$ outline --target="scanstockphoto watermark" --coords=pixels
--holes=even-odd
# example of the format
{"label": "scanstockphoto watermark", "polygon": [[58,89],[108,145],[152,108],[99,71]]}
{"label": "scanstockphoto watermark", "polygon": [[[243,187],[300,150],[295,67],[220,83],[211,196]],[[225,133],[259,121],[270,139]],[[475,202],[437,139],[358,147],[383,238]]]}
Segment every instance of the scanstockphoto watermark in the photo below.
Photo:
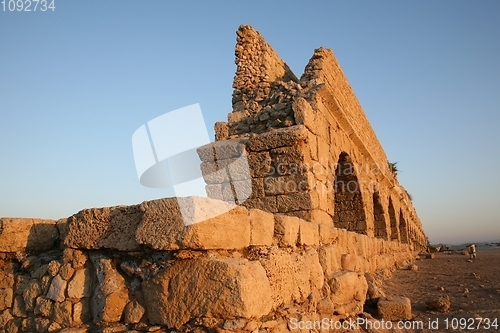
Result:
{"label": "scanstockphoto watermark", "polygon": [[365,192],[373,193],[379,191],[379,182],[375,180],[377,176],[382,174],[387,171],[376,163],[368,163],[359,165],[352,163],[332,164],[319,162],[305,163],[285,163],[270,159],[264,161],[264,168],[268,171],[264,178],[264,183],[267,193],[282,193],[307,192],[311,190],[315,190],[321,194],[344,192],[352,193]]}
{"label": "scanstockphoto watermark", "polygon": [[[211,144],[202,112],[199,104],[195,104],[168,112],[151,120],[137,129],[132,136],[132,146],[137,175],[141,184],[145,187],[170,189],[178,203],[185,226],[197,223],[227,212],[236,206],[236,202],[241,203],[250,197],[251,193],[246,189],[251,188],[251,179],[247,158],[244,153],[234,159],[236,160],[217,172],[223,173],[234,178],[236,171],[243,180],[234,184],[235,192],[235,198],[217,206],[212,205],[210,210],[204,209],[200,203],[192,197],[194,196],[207,198],[207,193],[205,187],[205,183],[200,166],[202,162],[198,153],[199,148]],[[217,163],[217,156],[222,154],[225,150],[244,152],[243,147],[233,147],[241,144],[230,141],[218,144],[204,162]],[[241,176],[242,172],[245,176]]]}
{"label": "scanstockphoto watermark", "polygon": [[360,329],[369,330],[390,330],[397,329],[401,330],[405,329],[408,330],[421,330],[427,325],[422,321],[401,321],[393,322],[385,320],[372,320],[365,318],[357,317],[359,318],[350,318],[343,320],[328,318],[325,317],[319,320],[300,320],[297,318],[291,318],[288,323],[288,326],[291,331],[314,330],[362,330]]}
{"label": "scanstockphoto watermark", "polygon": [[282,162],[277,158],[264,160],[262,167],[269,169],[268,176],[277,175],[286,175],[303,174],[307,172],[310,172],[317,176],[330,175],[345,176],[343,177],[354,176],[373,176],[386,175],[393,172],[389,164],[385,165],[381,165],[376,162],[371,162],[367,160],[363,163],[345,162],[340,163],[336,162],[330,162],[325,158],[320,158],[319,161],[313,161],[309,163]]}

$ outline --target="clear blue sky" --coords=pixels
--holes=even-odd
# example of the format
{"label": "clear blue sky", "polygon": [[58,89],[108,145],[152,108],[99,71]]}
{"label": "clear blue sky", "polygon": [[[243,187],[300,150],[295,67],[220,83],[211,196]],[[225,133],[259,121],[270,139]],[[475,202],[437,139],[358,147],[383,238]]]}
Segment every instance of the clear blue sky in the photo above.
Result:
{"label": "clear blue sky", "polygon": [[212,123],[225,119],[231,108],[232,79],[235,71],[234,58],[235,32],[240,24],[249,24],[260,31],[299,77],[316,47],[325,46],[333,49],[391,161],[398,162],[400,181],[413,196],[415,206],[431,242],[453,243],[500,239],[500,176],[500,1],[334,1],[289,3],[265,1],[238,2],[228,1],[81,1],[55,0],[55,12],[0,12],[0,216],[57,218],[69,216],[83,208],[135,203],[164,196],[166,190],[143,188],[137,179],[131,145],[132,134],[142,124],[166,112],[199,102],[213,138]]}

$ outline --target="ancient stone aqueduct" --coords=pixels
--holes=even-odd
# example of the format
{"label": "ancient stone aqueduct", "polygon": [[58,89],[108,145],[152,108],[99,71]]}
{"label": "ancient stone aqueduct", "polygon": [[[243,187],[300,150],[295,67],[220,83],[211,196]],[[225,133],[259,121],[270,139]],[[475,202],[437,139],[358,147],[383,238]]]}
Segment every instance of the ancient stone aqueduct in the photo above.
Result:
{"label": "ancient stone aqueduct", "polygon": [[[2,218],[0,226],[0,332],[123,332],[127,331],[190,332],[293,332],[292,318],[316,320],[328,316],[339,320],[362,312],[373,277],[406,264],[427,247],[427,240],[410,198],[388,165],[388,159],[331,50],[322,48],[316,49],[301,78],[297,78],[257,31],[248,26],[241,26],[237,32],[236,58],[237,70],[234,81],[233,108],[226,122],[215,123],[216,142],[198,149],[209,198],[171,198],[148,201],[137,205],[87,209],[59,221],[21,218]],[[229,212],[192,225],[185,225],[179,209],[180,201],[204,211],[227,205]],[[237,202],[235,208],[226,202]]]}

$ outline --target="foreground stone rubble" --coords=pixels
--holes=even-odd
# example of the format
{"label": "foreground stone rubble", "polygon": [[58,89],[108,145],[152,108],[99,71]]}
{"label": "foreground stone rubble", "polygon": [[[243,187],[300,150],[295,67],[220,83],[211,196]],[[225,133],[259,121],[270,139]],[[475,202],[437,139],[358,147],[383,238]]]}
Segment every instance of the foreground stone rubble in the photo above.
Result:
{"label": "foreground stone rubble", "polygon": [[[136,205],[86,209],[62,220],[0,218],[0,332],[285,332],[296,331],[294,322],[330,319],[338,322],[362,314],[365,302],[380,303],[380,310],[393,320],[411,318],[411,306],[406,299],[390,300],[378,289],[376,277],[387,276],[397,267],[408,264],[428,243],[408,195],[391,172],[363,172],[355,168],[349,173],[338,172],[339,168],[365,163],[387,167],[386,156],[330,50],[316,50],[301,79],[297,78],[258,33],[249,26],[240,26],[236,49],[237,74],[234,81],[233,110],[227,122],[215,124],[217,142],[198,149],[209,198],[171,198],[149,201]],[[181,207],[193,207],[192,215],[211,213],[211,218],[189,224]],[[320,188],[340,182],[355,184],[357,188],[348,191],[337,188],[324,192]],[[359,185],[367,181],[378,186],[370,190]],[[290,171],[299,164],[301,172]],[[279,184],[302,184],[283,187]],[[217,208],[226,212],[217,215]]]}

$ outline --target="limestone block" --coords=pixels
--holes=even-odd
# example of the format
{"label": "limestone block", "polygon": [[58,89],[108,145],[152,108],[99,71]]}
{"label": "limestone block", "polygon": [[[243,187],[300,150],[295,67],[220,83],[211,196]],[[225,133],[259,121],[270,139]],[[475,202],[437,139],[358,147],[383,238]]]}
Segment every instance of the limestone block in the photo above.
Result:
{"label": "limestone block", "polygon": [[270,286],[264,270],[259,262],[242,259],[227,258],[223,259],[204,259],[191,259],[178,261],[155,276],[143,282],[142,288],[147,309],[147,314],[150,323],[164,325],[169,327],[178,328],[193,318],[203,316],[225,318],[237,317],[250,318],[260,317],[268,314],[271,309]]}
{"label": "limestone block", "polygon": [[353,271],[359,271],[358,267],[359,267],[358,261],[358,257],[354,254],[344,254],[341,257],[342,270]]}
{"label": "limestone block", "polygon": [[242,203],[242,207],[243,206],[249,209],[252,208],[258,209],[269,212],[273,213],[277,213],[277,201],[275,196],[267,196],[269,197],[251,199],[247,199],[246,201]]}
{"label": "limestone block", "polygon": [[307,137],[307,132],[306,128],[302,125],[298,125],[289,127],[282,128],[268,132],[263,133],[253,137],[249,140],[247,144],[247,148],[252,151],[261,151],[268,150],[280,147],[291,146],[296,145],[298,142],[305,141]]}
{"label": "limestone block", "polygon": [[59,235],[55,220],[51,220],[24,218],[0,218],[0,252],[11,252],[40,251],[48,250],[53,247]]}
{"label": "limestone block", "polygon": [[214,162],[202,162],[200,166],[201,172],[206,183],[209,184],[218,184],[230,181],[230,177],[227,169],[220,167],[218,163]]}
{"label": "limestone block", "polygon": [[316,132],[317,123],[315,121],[315,113],[311,106],[304,98],[300,97],[300,98],[296,99],[292,105],[292,108],[294,112],[294,116],[297,123],[298,124],[304,125],[315,134]]}
{"label": "limestone block", "polygon": [[10,309],[3,310],[5,311],[0,312],[0,327],[5,327],[10,320],[14,318],[13,317],[10,311]]}
{"label": "limestone block", "polygon": [[69,298],[80,299],[84,297],[91,297],[91,274],[90,269],[86,268],[77,270],[68,284],[67,290],[67,294]]}
{"label": "limestone block", "polygon": [[71,325],[72,319],[72,303],[67,300],[63,302],[56,302],[53,307],[53,318],[54,322],[58,323],[62,327],[68,327]]}
{"label": "limestone block", "polygon": [[87,323],[91,321],[91,315],[90,302],[88,298],[86,298],[82,299],[73,305],[73,312],[72,316],[73,322],[76,325],[80,325],[83,323]]}
{"label": "limestone block", "polygon": [[318,291],[323,287],[324,279],[323,271],[320,264],[318,254],[313,248],[303,253],[291,253],[285,249],[273,247],[267,257],[260,260],[265,270],[270,282],[272,292],[271,296],[272,300],[273,309],[278,308],[279,306],[293,302],[301,303],[305,301],[313,291]]}
{"label": "limestone block", "polygon": [[380,317],[386,320],[391,321],[408,320],[412,319],[411,304],[410,299],[406,297],[393,297],[389,299],[387,298],[380,298],[377,304],[378,313]]}
{"label": "limestone block", "polygon": [[75,270],[71,265],[70,263],[64,263],[59,270],[59,274],[64,280],[68,281],[73,275],[75,271]]}
{"label": "limestone block", "polygon": [[299,231],[298,244],[308,246],[319,246],[319,228],[318,224],[312,222],[306,221],[301,219],[299,225]]}
{"label": "limestone block", "polygon": [[37,332],[45,332],[47,331],[50,324],[50,320],[48,318],[44,318],[36,317],[38,318],[34,318],[35,328]]}
{"label": "limestone block", "polygon": [[365,302],[368,287],[366,279],[364,276],[354,272],[346,271],[341,271],[337,273],[334,273],[328,282],[331,291],[330,298],[336,307],[343,308],[350,312],[358,313],[363,311],[363,306]]}
{"label": "limestone block", "polygon": [[335,245],[326,245],[328,246],[323,246],[318,249],[319,261],[322,267],[324,274],[328,279],[332,274],[337,272],[342,269],[341,263],[342,249]]}
{"label": "limestone block", "polygon": [[134,205],[132,206],[119,206],[100,208],[85,209],[68,218],[68,233],[64,242],[67,247],[82,249],[104,249],[102,248],[115,249],[121,251],[130,251],[137,250],[139,246],[135,239],[136,230],[141,220],[142,214],[140,205]]}
{"label": "limestone block", "polygon": [[63,252],[63,259],[64,263],[71,263],[71,266],[75,269],[82,269],[87,261],[87,255],[82,251],[69,248],[65,248]]}
{"label": "limestone block", "polygon": [[41,296],[36,299],[36,304],[34,310],[34,314],[36,315],[40,315],[46,317],[50,317],[52,313],[53,307],[53,302],[49,299]]}
{"label": "limestone block", "polygon": [[205,186],[205,190],[207,194],[207,197],[216,200],[224,200],[224,196],[222,192],[222,184],[208,184]]}
{"label": "limestone block", "polygon": [[128,290],[125,284],[125,279],[115,268],[111,260],[103,255],[95,254],[90,257],[95,269],[95,274],[97,277],[97,285],[92,297],[92,315],[94,323],[103,322],[116,322],[120,321],[124,309],[129,300],[128,297]]}
{"label": "limestone block", "polygon": [[215,138],[218,141],[225,140],[228,138],[229,134],[229,128],[227,123],[225,122],[217,122],[214,124]]}
{"label": "limestone block", "polygon": [[0,270],[0,288],[4,288],[8,289],[13,288],[15,279],[14,276],[14,272],[5,269],[7,268],[4,265],[3,270]]}
{"label": "limestone block", "polygon": [[54,277],[55,276],[59,273],[59,270],[61,266],[61,263],[57,260],[53,260],[48,263],[47,270],[50,276]]}
{"label": "limestone block", "polygon": [[8,308],[11,308],[13,303],[13,290],[12,288],[8,288],[6,289],[0,289],[0,311],[2,311]]}
{"label": "limestone block", "polygon": [[230,140],[218,141],[211,143],[205,145],[197,149],[198,156],[199,156],[201,161],[206,162],[211,162],[228,159],[237,158],[245,154],[245,145],[242,144],[240,140],[236,139],[234,140]]}
{"label": "limestone block", "polygon": [[298,239],[299,226],[301,219],[295,217],[278,214],[275,216],[274,233],[274,237],[279,247],[295,247],[297,243]]}
{"label": "limestone block", "polygon": [[264,178],[253,178],[251,181],[252,186],[251,190],[251,194],[249,198],[261,198],[265,197]]}
{"label": "limestone block", "polygon": [[22,296],[16,296],[14,299],[12,310],[12,314],[16,317],[23,318],[27,317],[27,313],[25,309],[25,305],[24,300]]}
{"label": "limestone block", "polygon": [[48,291],[46,298],[50,299],[54,301],[60,302],[64,301],[65,297],[65,292],[67,285],[67,281],[66,281],[58,274],[53,278]]}
{"label": "limestone block", "polygon": [[[311,211],[311,221],[328,227],[333,228],[333,220],[331,215],[320,209],[315,209]],[[327,229],[324,229],[324,232],[327,232]],[[327,241],[326,237],[323,241]]]}
{"label": "limestone block", "polygon": [[308,210],[312,209],[312,204],[310,194],[306,192],[306,193],[300,192],[302,193],[288,193],[285,195],[278,195],[277,200],[278,212],[282,213],[300,210]]}
{"label": "limestone block", "polygon": [[35,303],[36,298],[41,295],[42,291],[42,287],[39,281],[33,279],[28,282],[26,286],[22,292],[24,302],[26,311],[30,311],[34,309]]}
{"label": "limestone block", "polygon": [[[188,197],[186,198],[174,198],[162,199],[146,202],[141,205],[143,212],[143,219],[137,231],[137,239],[140,244],[144,244],[156,250],[199,249],[241,249],[247,247],[250,242],[250,223],[249,214],[246,208],[239,206],[234,206],[221,201],[197,197]],[[186,226],[177,200],[184,200],[183,205],[192,209],[188,213],[192,219],[203,221]],[[214,216],[208,219],[203,220],[204,216]],[[224,212],[218,216],[216,212]]]}
{"label": "limestone block", "polygon": [[259,246],[268,246],[272,245],[274,232],[274,216],[273,214],[256,209],[250,209],[249,211],[250,225],[251,229],[250,236],[250,245]]}
{"label": "limestone block", "polygon": [[68,229],[67,218],[63,218],[56,221],[56,226],[58,230],[59,235],[59,239],[61,243],[61,245],[63,244],[68,232]]}
{"label": "limestone block", "polygon": [[140,322],[145,312],[144,308],[140,303],[136,301],[132,301],[127,304],[124,310],[124,322],[127,324],[134,324]]}
{"label": "limestone block", "polygon": [[251,177],[256,178],[262,178],[270,175],[271,170],[272,172],[271,164],[272,166],[271,160],[271,156],[270,158],[269,152],[266,151],[262,152],[251,152],[247,158],[249,166],[250,172]]}
{"label": "limestone block", "polygon": [[[334,243],[337,239],[338,237],[336,232],[336,228],[331,224],[326,224],[320,223],[319,226],[319,240],[321,244],[330,244]],[[313,218],[312,221],[318,223],[317,219]]]}

